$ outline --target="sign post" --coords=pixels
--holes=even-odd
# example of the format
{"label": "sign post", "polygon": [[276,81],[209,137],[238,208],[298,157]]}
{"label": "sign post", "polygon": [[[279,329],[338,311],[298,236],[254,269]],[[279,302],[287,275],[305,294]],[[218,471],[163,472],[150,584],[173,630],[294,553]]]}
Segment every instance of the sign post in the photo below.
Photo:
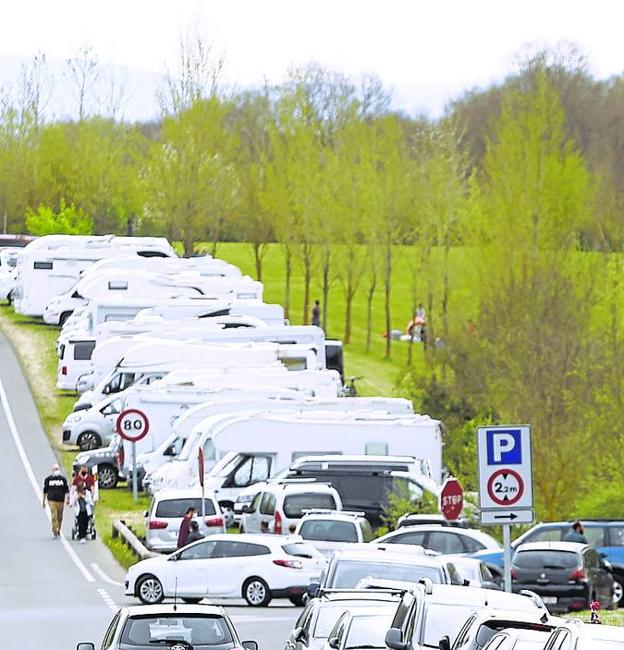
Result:
{"label": "sign post", "polygon": [[199,480],[201,487],[201,507],[202,527],[205,531],[206,527],[205,499],[204,482],[204,470],[205,466],[204,453],[203,447],[200,446],[198,452],[198,468]]}
{"label": "sign post", "polygon": [[534,519],[533,504],[531,429],[529,425],[482,426],[477,429],[480,515],[482,525],[503,525],[504,565],[504,585],[506,591],[511,591],[511,525],[515,523],[532,523]]}
{"label": "sign post", "polygon": [[136,409],[128,409],[121,412],[116,421],[116,430],[123,439],[132,443],[132,492],[134,501],[138,501],[138,483],[136,461],[136,442],[140,440],[146,436],[149,430],[149,421],[147,417],[143,412]]}
{"label": "sign post", "polygon": [[447,521],[452,521],[456,520],[460,517],[463,507],[463,497],[464,493],[463,488],[458,480],[453,477],[448,477],[444,483],[440,495],[439,503],[441,512]]}

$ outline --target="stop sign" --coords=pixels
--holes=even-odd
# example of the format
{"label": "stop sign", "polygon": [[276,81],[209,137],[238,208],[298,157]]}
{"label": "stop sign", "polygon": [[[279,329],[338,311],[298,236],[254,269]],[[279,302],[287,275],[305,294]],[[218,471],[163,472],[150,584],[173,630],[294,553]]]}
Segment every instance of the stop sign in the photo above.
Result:
{"label": "stop sign", "polygon": [[458,519],[461,514],[463,507],[463,496],[464,492],[462,487],[457,479],[451,477],[446,479],[442,488],[440,495],[440,509],[445,519],[450,521]]}

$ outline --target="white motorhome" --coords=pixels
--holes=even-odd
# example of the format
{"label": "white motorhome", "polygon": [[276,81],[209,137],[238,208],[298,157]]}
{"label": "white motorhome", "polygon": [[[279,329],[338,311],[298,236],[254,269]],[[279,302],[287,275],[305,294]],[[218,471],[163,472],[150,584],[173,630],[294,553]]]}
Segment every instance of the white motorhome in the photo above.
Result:
{"label": "white motorhome", "polygon": [[[295,367],[294,360],[300,360],[304,367],[318,368],[317,351],[308,345],[284,345],[260,342],[232,344],[209,345],[199,341],[179,341],[174,338],[166,339],[143,337],[135,337],[143,340],[128,350],[116,366],[91,389],[84,392],[76,403],[76,408],[84,408],[85,404],[91,405],[109,394],[122,391],[140,379],[143,384],[149,379],[160,378],[175,369],[237,365],[267,366],[285,360],[288,367]],[[79,389],[84,378],[80,378],[78,382]]]}
{"label": "white motorhome", "polygon": [[41,241],[42,237],[27,246],[18,254],[16,268],[17,276],[16,285],[13,293],[15,308],[18,313],[31,316],[42,316],[46,306],[52,298],[64,292],[73,285],[80,276],[81,272],[100,259],[107,257],[125,257],[131,254],[142,256],[170,256],[174,253],[166,240],[157,240],[157,243],[144,243],[140,237],[131,243],[120,244],[117,237],[107,241],[86,242],[82,247],[56,248],[52,249],[30,248]]}
{"label": "white motorhome", "polygon": [[[222,507],[232,507],[242,489],[257,482],[267,480],[302,456],[338,454],[398,455],[413,456],[428,460],[431,473],[427,478],[428,485],[437,485],[441,477],[442,443],[440,422],[424,415],[410,414],[384,414],[377,412],[352,412],[320,411],[312,407],[289,411],[211,416],[195,427],[191,436],[199,435],[203,441],[204,455],[208,469],[204,481],[208,489],[215,490]],[[169,481],[197,483],[197,476],[171,464],[152,472],[150,487],[152,491],[166,487]],[[190,437],[184,445],[189,450],[192,442]]]}

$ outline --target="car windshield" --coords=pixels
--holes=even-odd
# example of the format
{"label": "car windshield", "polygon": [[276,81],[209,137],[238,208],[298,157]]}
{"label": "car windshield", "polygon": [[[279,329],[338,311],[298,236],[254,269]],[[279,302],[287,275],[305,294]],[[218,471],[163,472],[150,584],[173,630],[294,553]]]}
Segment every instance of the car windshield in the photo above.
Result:
{"label": "car windshield", "polygon": [[284,544],[282,547],[283,551],[289,555],[296,556],[294,557],[312,558],[318,555],[318,551],[313,547],[309,545],[297,542],[295,543]]}
{"label": "car windshield", "polygon": [[439,641],[443,636],[448,635],[452,644],[464,623],[473,612],[479,608],[480,604],[469,605],[462,603],[430,603],[426,610],[422,632],[421,643],[426,646],[435,648],[439,648]]}
{"label": "car windshield", "polygon": [[[201,498],[196,498],[189,498],[167,499],[159,501],[156,509],[155,516],[163,518],[176,518],[183,517],[191,506],[201,514]],[[215,515],[215,510],[214,503],[209,499],[204,499],[205,511],[205,515]]]}
{"label": "car windshield", "polygon": [[352,560],[343,560],[338,562],[332,577],[330,586],[334,588],[349,589],[355,588],[360,581],[367,578],[416,582],[421,578],[425,577],[436,583],[441,583],[441,574],[439,568],[432,566],[420,566],[413,564],[395,564],[387,562],[375,562],[371,560],[356,561]]}
{"label": "car windshield", "polygon": [[558,569],[573,568],[582,564],[580,556],[576,553],[568,551],[542,550],[527,550],[525,551],[519,551],[514,558],[513,563],[516,567],[524,569],[538,569],[549,568]]}
{"label": "car windshield", "polygon": [[129,618],[124,626],[121,638],[121,643],[125,647],[156,647],[161,644],[165,647],[171,646],[170,641],[181,641],[191,645],[195,648],[206,646],[228,649],[235,645],[229,626],[223,618],[198,614],[199,615],[145,616],[140,616]]}
{"label": "car windshield", "polygon": [[[498,619],[494,621],[488,621],[480,626],[476,638],[476,644],[481,648],[498,632],[502,630],[511,628],[516,629],[525,630],[524,635],[520,637],[523,642],[531,636],[525,632],[530,631],[545,634],[549,634],[553,627],[539,624],[534,624],[515,621],[507,621]],[[545,639],[542,639],[542,646],[545,642]],[[539,636],[535,640],[539,640]]]}
{"label": "car windshield", "polygon": [[392,623],[393,613],[386,614],[376,614],[357,616],[353,617],[347,636],[345,644],[345,650],[363,648],[385,648],[385,636]]}
{"label": "car windshield", "polygon": [[299,533],[303,539],[320,541],[341,542],[358,542],[356,527],[352,522],[329,520],[313,519],[302,523]]}
{"label": "car windshield", "polygon": [[303,493],[286,496],[283,505],[283,510],[286,517],[291,518],[299,518],[303,516],[304,510],[315,509],[336,509],[336,503],[333,495],[328,493]]}

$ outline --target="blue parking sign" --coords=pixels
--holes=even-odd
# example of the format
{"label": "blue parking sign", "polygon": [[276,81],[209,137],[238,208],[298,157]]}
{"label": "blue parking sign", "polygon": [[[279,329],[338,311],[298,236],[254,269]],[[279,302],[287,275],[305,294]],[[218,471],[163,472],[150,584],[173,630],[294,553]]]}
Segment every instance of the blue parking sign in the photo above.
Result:
{"label": "blue parking sign", "polygon": [[522,464],[522,442],[520,429],[493,429],[486,432],[487,461],[489,465],[518,465]]}

